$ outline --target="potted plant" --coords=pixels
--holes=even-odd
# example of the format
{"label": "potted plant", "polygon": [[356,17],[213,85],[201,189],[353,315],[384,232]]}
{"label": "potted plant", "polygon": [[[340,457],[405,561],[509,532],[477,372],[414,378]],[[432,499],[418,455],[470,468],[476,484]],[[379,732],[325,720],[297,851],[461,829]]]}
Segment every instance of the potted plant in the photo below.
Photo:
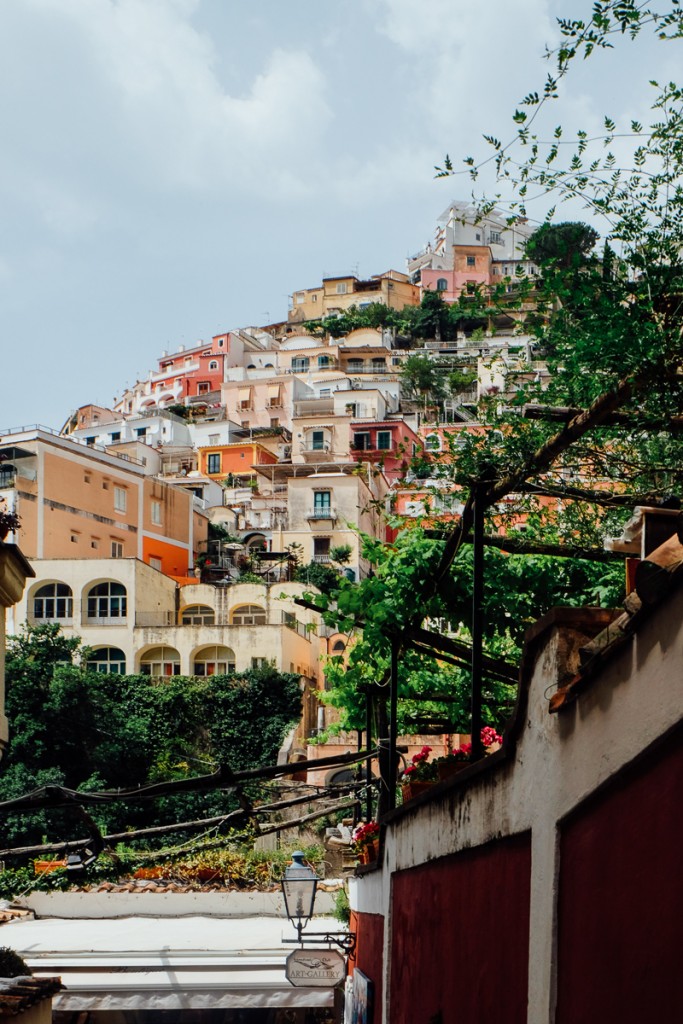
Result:
{"label": "potted plant", "polygon": [[432,748],[424,745],[421,750],[412,757],[410,764],[406,767],[401,776],[402,793],[404,801],[411,799],[432,786],[438,780],[438,772],[435,760],[430,762],[429,758]]}
{"label": "potted plant", "polygon": [[355,829],[352,835],[352,847],[353,851],[358,857],[361,864],[365,864],[373,862],[377,859],[379,848],[379,824],[375,821],[370,821],[366,823],[360,823]]}
{"label": "potted plant", "polygon": [[8,510],[5,499],[0,499],[0,541],[3,541],[9,533],[18,529],[20,525],[20,518],[15,512]]}
{"label": "potted plant", "polygon": [[[464,768],[471,762],[472,743],[466,743],[451,750],[449,754],[440,758],[435,762],[439,779],[442,780],[450,777]],[[485,754],[490,754],[495,747],[502,742],[502,737],[491,726],[486,726],[481,729],[480,737]]]}

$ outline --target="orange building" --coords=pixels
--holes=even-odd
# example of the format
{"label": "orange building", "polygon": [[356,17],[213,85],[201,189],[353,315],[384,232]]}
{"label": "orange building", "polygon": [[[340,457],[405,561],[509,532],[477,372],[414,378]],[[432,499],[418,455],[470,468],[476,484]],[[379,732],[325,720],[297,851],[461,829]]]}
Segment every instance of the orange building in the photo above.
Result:
{"label": "orange building", "polygon": [[151,475],[143,460],[85,444],[42,428],[0,436],[0,493],[21,518],[19,541],[28,558],[138,558],[167,575],[186,576],[208,531],[208,521],[194,495],[183,486],[173,486]]}
{"label": "orange building", "polygon": [[198,450],[200,472],[213,479],[227,482],[231,485],[249,485],[251,480],[257,480],[257,472],[251,467],[276,464],[278,460],[278,456],[258,442],[244,441],[227,444],[211,445]]}

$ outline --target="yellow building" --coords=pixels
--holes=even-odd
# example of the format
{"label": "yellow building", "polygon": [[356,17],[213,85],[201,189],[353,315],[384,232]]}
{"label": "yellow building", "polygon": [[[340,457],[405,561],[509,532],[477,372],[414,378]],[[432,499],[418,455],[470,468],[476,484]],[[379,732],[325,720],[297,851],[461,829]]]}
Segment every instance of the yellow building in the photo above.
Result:
{"label": "yellow building", "polygon": [[337,313],[343,313],[353,305],[361,309],[373,303],[381,303],[392,309],[401,309],[407,306],[418,306],[420,301],[420,288],[412,283],[407,275],[393,270],[362,280],[353,275],[324,278],[321,286],[293,292],[288,317],[289,323],[301,323]]}

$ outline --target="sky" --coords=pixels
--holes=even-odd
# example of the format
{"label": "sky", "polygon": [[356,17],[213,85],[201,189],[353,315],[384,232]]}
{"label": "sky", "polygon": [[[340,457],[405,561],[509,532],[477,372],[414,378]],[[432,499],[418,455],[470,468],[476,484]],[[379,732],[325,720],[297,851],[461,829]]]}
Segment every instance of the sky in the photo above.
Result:
{"label": "sky", "polygon": [[[526,92],[541,88],[548,70],[543,48],[558,41],[555,17],[588,14],[591,0],[335,0],[259,0],[248,5],[234,0],[5,0],[0,5],[0,381],[0,430],[38,422],[58,430],[73,410],[89,401],[108,406],[131,383],[148,375],[162,352],[207,341],[217,332],[286,319],[291,292],[319,284],[323,276],[354,273],[363,278],[390,269],[405,270],[405,259],[432,238],[437,218],[452,199],[469,199],[473,187],[466,175],[437,181],[433,173],[448,151],[457,168],[465,156],[486,157],[483,132],[509,139],[512,113]],[[648,118],[648,77],[675,78],[680,45],[642,41],[622,44],[574,67],[549,115],[553,122],[599,130],[603,116]],[[496,185],[484,175],[476,187],[492,193]],[[542,201],[530,213],[542,222]]]}

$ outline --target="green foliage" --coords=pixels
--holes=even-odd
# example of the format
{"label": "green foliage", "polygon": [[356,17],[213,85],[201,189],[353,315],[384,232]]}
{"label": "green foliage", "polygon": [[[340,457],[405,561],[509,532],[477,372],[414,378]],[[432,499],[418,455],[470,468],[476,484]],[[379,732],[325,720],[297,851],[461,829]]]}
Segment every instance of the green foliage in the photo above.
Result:
{"label": "green foliage", "polygon": [[[365,536],[362,553],[372,564],[374,574],[356,584],[342,579],[332,599],[324,595],[316,598],[328,625],[353,637],[345,656],[333,658],[326,664],[326,701],[341,710],[340,728],[363,728],[365,709],[363,692],[366,684],[386,680],[390,664],[390,636],[399,633],[414,621],[418,594],[421,616],[429,625],[468,643],[472,604],[472,550],[465,545],[446,576],[434,587],[437,567],[442,559],[445,541],[427,535],[419,526],[402,530],[391,548]],[[486,583],[484,613],[486,624],[485,649],[490,656],[513,660],[518,657],[526,628],[553,605],[616,604],[623,595],[623,568],[575,559],[512,555],[487,548],[485,573]],[[457,667],[405,648],[399,663],[399,726],[406,731],[415,731],[415,719],[426,714],[446,715],[459,732],[468,732],[470,693],[469,668]],[[515,687],[501,682],[490,681],[484,694],[486,723],[500,728],[508,717],[515,698]],[[420,695],[446,693],[453,699],[445,703],[414,701]]]}
{"label": "green foliage", "polygon": [[589,225],[579,222],[545,223],[534,232],[528,240],[525,249],[527,256],[539,263],[545,263],[551,260],[564,269],[584,265],[586,256],[594,249],[599,237],[597,231]]}
{"label": "green foliage", "polygon": [[[64,639],[56,625],[31,627],[8,643],[6,708],[10,724],[10,744],[0,777],[0,800],[15,798],[49,783],[87,791],[128,787],[208,773],[221,763],[236,771],[275,763],[283,738],[300,713],[299,677],[266,668],[231,676],[173,677],[158,681],[145,676],[107,675],[88,671],[70,660],[78,655],[79,639]],[[113,832],[218,814],[237,806],[231,795],[215,791],[207,793],[174,794],[153,802],[102,804],[94,815],[102,831]],[[0,842],[5,846],[36,844],[45,834],[53,841],[72,838],[83,829],[66,810],[6,815],[0,829]]]}
{"label": "green foliage", "polygon": [[329,564],[312,561],[307,564],[296,566],[293,576],[293,581],[316,587],[322,594],[333,595],[339,587],[342,577],[339,571]]}
{"label": "green foliage", "polygon": [[13,950],[8,947],[4,946],[0,948],[0,978],[9,978],[29,975],[33,973],[24,960]]}
{"label": "green foliage", "polygon": [[353,550],[351,545],[346,544],[332,547],[330,550],[330,557],[332,561],[341,564],[347,564],[350,560]]}

